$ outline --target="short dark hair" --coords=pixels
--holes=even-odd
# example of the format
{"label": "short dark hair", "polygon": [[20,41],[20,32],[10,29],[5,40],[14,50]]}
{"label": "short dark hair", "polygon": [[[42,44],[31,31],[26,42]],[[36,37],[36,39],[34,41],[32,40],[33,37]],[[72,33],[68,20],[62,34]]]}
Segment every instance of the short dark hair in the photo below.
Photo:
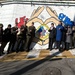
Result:
{"label": "short dark hair", "polygon": [[3,24],[1,22],[0,27],[3,27]]}
{"label": "short dark hair", "polygon": [[8,24],[8,27],[11,27],[11,24]]}
{"label": "short dark hair", "polygon": [[34,22],[31,23],[34,24]]}
{"label": "short dark hair", "polygon": [[54,25],[54,23],[51,23],[51,25]]}

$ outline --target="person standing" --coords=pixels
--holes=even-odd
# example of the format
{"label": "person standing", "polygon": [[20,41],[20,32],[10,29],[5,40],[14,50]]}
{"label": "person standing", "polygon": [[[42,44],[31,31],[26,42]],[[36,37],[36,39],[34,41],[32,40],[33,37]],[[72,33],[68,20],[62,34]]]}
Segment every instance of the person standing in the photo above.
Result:
{"label": "person standing", "polygon": [[34,25],[34,23],[33,21],[31,26],[29,26],[28,31],[26,44],[26,51],[30,51],[30,46],[32,42],[34,37],[35,37],[35,33],[36,29]]}
{"label": "person standing", "polygon": [[73,45],[73,48],[75,48],[75,27],[74,25],[72,29],[73,35],[72,41]]}
{"label": "person standing", "polygon": [[22,50],[20,51],[24,51],[25,49],[26,42],[27,38],[28,29],[27,25],[27,21],[25,21],[24,28],[25,29],[20,31],[23,33],[22,36],[23,37],[22,40],[22,44],[21,48]]}
{"label": "person standing", "polygon": [[10,52],[14,52],[15,51],[14,48],[16,42],[18,29],[17,26],[15,26],[11,28],[11,36],[9,46],[7,52],[8,55]]}
{"label": "person standing", "polygon": [[21,26],[20,30],[20,34],[18,36],[17,43],[17,47],[16,52],[23,51],[24,51],[27,38],[27,36],[26,36],[28,31],[27,28],[27,24],[26,26],[27,22],[25,22],[25,24]]}
{"label": "person standing", "polygon": [[1,39],[3,39],[1,47],[2,55],[4,50],[4,49],[6,45],[10,40],[11,36],[11,24],[9,24],[7,28],[3,31],[3,38]]}
{"label": "person standing", "polygon": [[62,43],[61,41],[62,49],[63,52],[66,48],[66,36],[65,38],[67,30],[67,26],[65,24],[63,27],[62,37],[62,41],[61,39]]}
{"label": "person standing", "polygon": [[69,50],[69,47],[72,42],[72,29],[69,25],[67,30],[66,37],[66,50]]}
{"label": "person standing", "polygon": [[2,53],[1,48],[3,35],[3,24],[0,24],[0,57]]}
{"label": "person standing", "polygon": [[60,47],[62,39],[63,28],[62,23],[60,20],[58,26],[56,26],[56,40],[57,50],[58,48],[60,52],[61,51],[61,47]]}
{"label": "person standing", "polygon": [[51,23],[51,26],[49,30],[47,31],[51,32],[49,34],[49,42],[48,49],[52,50],[52,46],[55,41],[56,35],[56,28],[54,27],[54,23]]}

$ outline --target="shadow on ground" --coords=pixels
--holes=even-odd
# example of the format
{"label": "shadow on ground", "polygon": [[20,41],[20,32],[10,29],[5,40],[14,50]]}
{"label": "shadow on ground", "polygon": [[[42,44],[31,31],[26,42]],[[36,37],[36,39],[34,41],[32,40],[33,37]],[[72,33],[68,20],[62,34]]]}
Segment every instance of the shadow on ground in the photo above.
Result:
{"label": "shadow on ground", "polygon": [[[31,64],[26,66],[26,67],[23,67],[23,68],[9,75],[21,75],[27,72],[30,70],[44,63],[44,62],[46,62],[46,61],[55,61],[55,60],[61,60],[62,58],[53,58],[53,57],[55,57],[56,54],[58,55],[60,52],[59,51],[49,56],[48,56],[45,58],[44,59],[35,62]],[[53,58],[53,59],[52,58]]]}

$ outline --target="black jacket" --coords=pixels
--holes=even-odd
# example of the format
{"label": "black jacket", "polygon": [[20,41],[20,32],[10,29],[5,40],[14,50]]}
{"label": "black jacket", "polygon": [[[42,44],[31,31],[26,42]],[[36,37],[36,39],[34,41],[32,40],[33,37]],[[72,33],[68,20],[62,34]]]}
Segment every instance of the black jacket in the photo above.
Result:
{"label": "black jacket", "polygon": [[66,36],[67,30],[68,29],[64,28],[62,34],[62,41],[65,42],[66,40]]}
{"label": "black jacket", "polygon": [[2,42],[3,34],[3,29],[1,29],[0,32],[0,42]]}
{"label": "black jacket", "polygon": [[48,31],[50,32],[49,37],[50,38],[56,38],[56,28],[55,27],[51,30],[49,29]]}
{"label": "black jacket", "polygon": [[27,31],[28,33],[27,26],[21,26],[20,31],[20,33],[18,37],[21,39],[26,39]]}
{"label": "black jacket", "polygon": [[17,38],[17,36],[18,28],[16,27],[12,27],[11,30],[11,36],[10,41],[15,42]]}
{"label": "black jacket", "polygon": [[11,35],[11,29],[6,28],[4,31],[3,37],[3,41],[7,42],[10,41]]}
{"label": "black jacket", "polygon": [[35,37],[35,33],[36,29],[35,26],[30,26],[29,29],[28,33],[31,37]]}

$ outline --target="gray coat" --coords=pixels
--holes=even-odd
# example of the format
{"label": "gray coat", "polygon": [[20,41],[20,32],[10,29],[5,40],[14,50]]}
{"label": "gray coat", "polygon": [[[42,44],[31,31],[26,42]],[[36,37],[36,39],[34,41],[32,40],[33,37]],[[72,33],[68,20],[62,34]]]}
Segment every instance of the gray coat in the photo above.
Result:
{"label": "gray coat", "polygon": [[67,43],[71,43],[72,41],[72,29],[70,28],[68,28],[66,36],[66,41]]}

